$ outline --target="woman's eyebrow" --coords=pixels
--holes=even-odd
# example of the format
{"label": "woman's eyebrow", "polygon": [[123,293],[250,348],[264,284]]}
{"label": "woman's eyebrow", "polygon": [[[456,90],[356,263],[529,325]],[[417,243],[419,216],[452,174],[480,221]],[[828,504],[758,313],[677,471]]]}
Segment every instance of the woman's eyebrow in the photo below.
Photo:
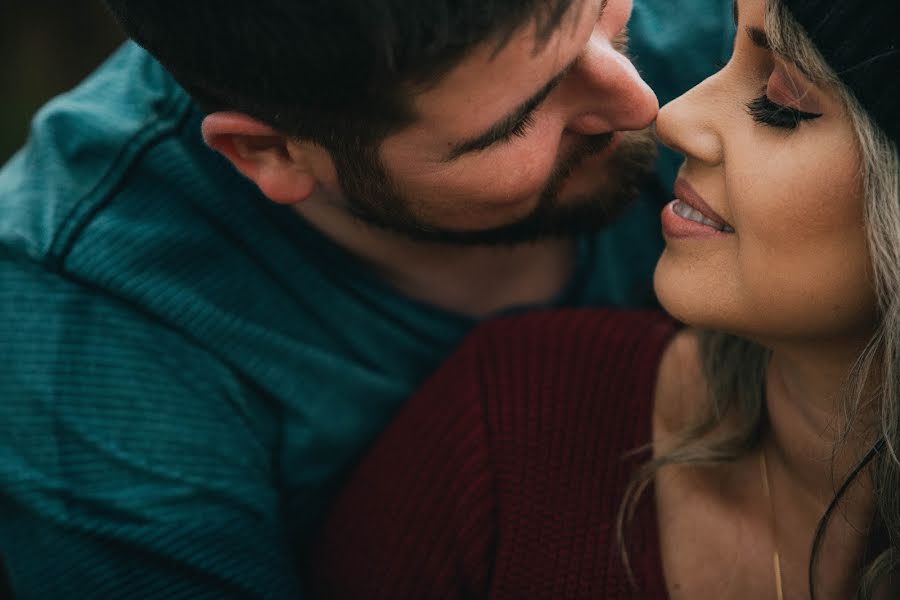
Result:
{"label": "woman's eyebrow", "polygon": [[769,39],[765,31],[757,27],[747,26],[745,30],[752,43],[759,48],[764,50],[771,51],[772,47]]}
{"label": "woman's eyebrow", "polygon": [[746,26],[745,31],[752,43],[757,47],[763,50],[770,52],[795,68],[813,85],[819,85],[821,82],[821,78],[817,79],[808,69],[804,68],[802,61],[784,51],[782,47],[777,47],[773,46],[771,39],[764,30],[758,27],[750,26]]}

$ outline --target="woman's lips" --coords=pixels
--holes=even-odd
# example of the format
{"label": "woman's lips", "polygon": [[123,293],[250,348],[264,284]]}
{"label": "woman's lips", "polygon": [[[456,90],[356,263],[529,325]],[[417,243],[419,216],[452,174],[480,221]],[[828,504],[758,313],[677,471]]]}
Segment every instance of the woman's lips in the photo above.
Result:
{"label": "woman's lips", "polygon": [[686,180],[680,178],[676,181],[675,188],[676,199],[665,206],[662,212],[661,219],[664,232],[667,237],[675,238],[690,237],[706,237],[724,235],[734,233],[734,229],[719,215],[715,212]]}
{"label": "woman's lips", "polygon": [[717,213],[712,209],[702,197],[690,184],[685,178],[678,178],[675,183],[674,188],[675,197],[695,211],[699,213],[725,233],[733,233],[734,229]]}

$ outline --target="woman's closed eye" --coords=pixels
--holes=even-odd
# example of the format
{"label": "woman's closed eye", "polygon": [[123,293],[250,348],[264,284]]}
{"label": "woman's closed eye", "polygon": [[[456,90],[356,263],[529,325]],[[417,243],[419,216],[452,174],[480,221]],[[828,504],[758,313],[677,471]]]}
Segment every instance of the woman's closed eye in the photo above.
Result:
{"label": "woman's closed eye", "polygon": [[784,129],[793,130],[798,128],[802,122],[814,120],[820,118],[822,114],[803,111],[798,109],[773,102],[764,91],[762,95],[747,104],[748,114],[758,123],[769,126]]}

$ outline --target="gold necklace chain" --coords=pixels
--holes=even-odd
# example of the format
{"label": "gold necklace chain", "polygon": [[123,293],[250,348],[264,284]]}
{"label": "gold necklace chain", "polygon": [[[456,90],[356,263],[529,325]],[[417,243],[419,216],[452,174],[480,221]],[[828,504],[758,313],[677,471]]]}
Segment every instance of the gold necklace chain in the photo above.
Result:
{"label": "gold necklace chain", "polygon": [[776,596],[777,600],[784,600],[782,582],[782,576],[780,555],[778,549],[776,521],[776,514],[774,508],[774,500],[771,491],[765,451],[762,447],[760,450],[760,467],[763,491],[766,498],[769,504],[770,526],[770,530],[773,546],[773,564]]}

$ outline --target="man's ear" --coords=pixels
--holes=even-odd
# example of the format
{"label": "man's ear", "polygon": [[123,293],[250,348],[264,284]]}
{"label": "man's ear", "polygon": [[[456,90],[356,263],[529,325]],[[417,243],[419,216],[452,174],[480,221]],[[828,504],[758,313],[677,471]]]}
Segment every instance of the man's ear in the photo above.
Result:
{"label": "man's ear", "polygon": [[255,182],[264,195],[277,203],[292,204],[304,201],[314,193],[319,183],[331,183],[335,179],[334,168],[329,152],[314,144],[296,141],[278,132],[269,126],[244,114],[232,112],[219,112],[208,115],[203,121],[202,132],[206,144],[223,155],[245,176]]}

